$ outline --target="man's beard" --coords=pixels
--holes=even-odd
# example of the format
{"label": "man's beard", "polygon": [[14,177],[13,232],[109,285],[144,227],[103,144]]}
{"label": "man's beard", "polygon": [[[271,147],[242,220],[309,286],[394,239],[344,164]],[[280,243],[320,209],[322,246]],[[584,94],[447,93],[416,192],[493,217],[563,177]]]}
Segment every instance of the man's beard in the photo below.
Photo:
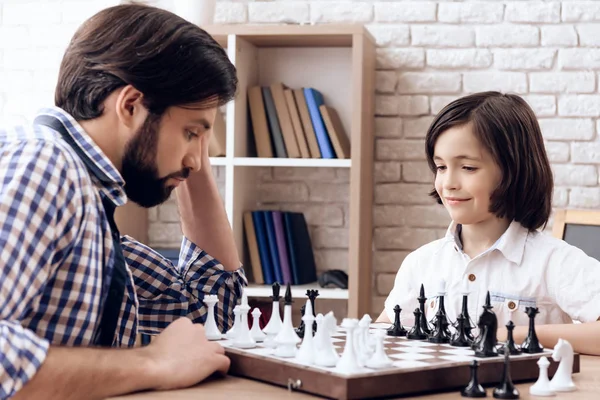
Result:
{"label": "man's beard", "polygon": [[143,207],[150,208],[165,202],[169,197],[174,188],[173,186],[167,186],[167,180],[171,178],[186,179],[191,171],[187,169],[160,178],[156,161],[158,142],[158,134],[161,116],[149,114],[143,124],[126,146],[122,166],[122,175],[125,182],[125,191],[129,199]]}

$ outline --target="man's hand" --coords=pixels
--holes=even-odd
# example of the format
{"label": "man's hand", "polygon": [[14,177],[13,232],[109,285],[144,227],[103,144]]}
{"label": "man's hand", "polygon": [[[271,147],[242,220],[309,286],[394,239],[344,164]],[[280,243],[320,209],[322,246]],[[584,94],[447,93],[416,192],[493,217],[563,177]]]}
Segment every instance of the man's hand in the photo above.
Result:
{"label": "man's hand", "polygon": [[203,380],[215,372],[227,373],[231,361],[224,354],[223,348],[219,343],[207,341],[204,328],[201,324],[194,324],[187,318],[183,317],[173,322],[146,347],[151,358],[157,380],[155,389],[166,390],[187,387],[195,384]]}

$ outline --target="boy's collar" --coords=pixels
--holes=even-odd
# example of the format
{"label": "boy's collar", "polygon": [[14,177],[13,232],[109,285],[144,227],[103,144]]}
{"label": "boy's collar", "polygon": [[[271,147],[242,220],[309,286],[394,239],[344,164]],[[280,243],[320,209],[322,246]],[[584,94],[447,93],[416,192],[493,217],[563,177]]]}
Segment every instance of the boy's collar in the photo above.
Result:
{"label": "boy's collar", "polygon": [[[501,236],[486,252],[497,250],[501,252],[505,258],[519,266],[520,266],[523,255],[528,234],[528,230],[518,222],[512,221],[508,228]],[[462,225],[452,221],[448,228],[445,236],[445,240],[453,245],[457,251],[461,251],[462,253],[463,245],[460,236]]]}

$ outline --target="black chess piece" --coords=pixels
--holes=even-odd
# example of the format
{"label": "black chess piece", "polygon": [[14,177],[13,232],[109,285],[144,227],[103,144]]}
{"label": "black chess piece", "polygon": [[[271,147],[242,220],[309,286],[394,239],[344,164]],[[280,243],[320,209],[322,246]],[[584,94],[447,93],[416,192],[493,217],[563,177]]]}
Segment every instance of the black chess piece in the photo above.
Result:
{"label": "black chess piece", "polygon": [[[305,328],[305,324],[303,319],[301,317],[301,320],[300,324],[295,330],[296,334],[301,338],[305,337],[304,336]],[[301,308],[301,315],[303,318],[305,314],[305,310],[306,306],[304,304]]]}
{"label": "black chess piece", "polygon": [[467,322],[465,318],[461,312],[457,318],[457,328],[455,334],[451,338],[450,345],[458,347],[469,347],[472,342],[468,339],[467,334]]}
{"label": "black chess piece", "polygon": [[499,399],[519,399],[519,392],[514,385],[511,378],[510,369],[510,365],[509,352],[505,352],[504,357],[504,367],[503,372],[502,379],[500,383],[493,391],[493,397]]}
{"label": "black chess piece", "polygon": [[425,303],[427,300],[425,293],[423,284],[421,284],[419,297],[417,299],[419,303],[419,305],[421,316],[421,330],[425,333],[429,335],[430,334],[432,330],[427,320],[425,310]]}
{"label": "black chess piece", "polygon": [[421,319],[425,318],[423,317],[419,308],[415,308],[414,312],[413,312],[415,316],[415,320],[413,328],[407,333],[407,339],[416,340],[423,340],[427,339],[427,333],[423,332],[422,327]]}
{"label": "black chess piece", "polygon": [[284,297],[284,305],[292,305],[293,303],[291,291],[291,286],[289,282],[286,287],[286,291]]}
{"label": "black chess piece", "polygon": [[401,309],[399,305],[394,306],[395,318],[394,325],[387,330],[387,335],[390,336],[400,337],[401,336],[406,336],[407,332],[405,328],[402,327],[400,320],[400,315]]}
{"label": "black chess piece", "polygon": [[461,312],[465,320],[465,335],[471,344],[475,339],[473,335],[472,331],[475,327],[475,326],[469,314],[468,309],[468,295],[463,293],[462,304],[462,308]]}
{"label": "black chess piece", "polygon": [[471,370],[471,377],[469,382],[467,386],[461,390],[462,397],[477,398],[482,398],[487,396],[486,390],[479,384],[478,379],[478,368],[479,364],[477,360],[473,360],[469,366]]}
{"label": "black chess piece", "polygon": [[270,296],[273,301],[279,302],[281,298],[280,293],[280,286],[278,282],[277,281],[272,284],[272,296]]}
{"label": "black chess piece", "polygon": [[[307,290],[306,294],[310,301],[312,308],[313,313],[313,317],[317,318],[316,317],[315,299],[319,296],[319,291],[317,290],[309,290],[311,289]],[[316,332],[317,330],[317,326],[316,319],[313,323],[313,336]]]}
{"label": "black chess piece", "polygon": [[526,312],[529,318],[529,327],[528,334],[521,346],[522,352],[531,354],[543,352],[543,348],[540,344],[536,334],[535,327],[535,316],[539,313],[539,309],[534,307],[526,307]]}
{"label": "black chess piece", "polygon": [[449,343],[451,336],[448,329],[449,323],[442,310],[443,309],[438,309],[434,321],[434,327],[432,333],[428,337],[428,341],[432,343],[440,344],[445,343]]}
{"label": "black chess piece", "polygon": [[489,291],[487,291],[485,306],[483,306],[484,310],[479,318],[478,325],[480,333],[478,337],[473,344],[472,348],[475,350],[475,357],[494,357],[499,355],[496,348],[497,342],[497,318],[495,314],[492,310]]}
{"label": "black chess piece", "polygon": [[521,349],[515,344],[513,336],[513,331],[515,326],[513,322],[509,321],[506,325],[507,331],[507,341],[503,346],[498,349],[498,354],[503,354],[507,349],[510,355],[518,355],[522,353]]}

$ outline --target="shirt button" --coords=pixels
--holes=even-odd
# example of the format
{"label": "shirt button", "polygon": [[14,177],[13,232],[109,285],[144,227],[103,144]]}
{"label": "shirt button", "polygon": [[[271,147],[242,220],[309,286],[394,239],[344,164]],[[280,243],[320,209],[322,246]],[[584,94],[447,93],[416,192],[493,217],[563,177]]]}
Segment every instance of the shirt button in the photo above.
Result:
{"label": "shirt button", "polygon": [[508,307],[510,310],[514,310],[516,307],[516,303],[513,301],[509,301],[508,303]]}
{"label": "shirt button", "polygon": [[470,274],[468,277],[469,281],[474,282],[476,280],[476,276],[474,274]]}

